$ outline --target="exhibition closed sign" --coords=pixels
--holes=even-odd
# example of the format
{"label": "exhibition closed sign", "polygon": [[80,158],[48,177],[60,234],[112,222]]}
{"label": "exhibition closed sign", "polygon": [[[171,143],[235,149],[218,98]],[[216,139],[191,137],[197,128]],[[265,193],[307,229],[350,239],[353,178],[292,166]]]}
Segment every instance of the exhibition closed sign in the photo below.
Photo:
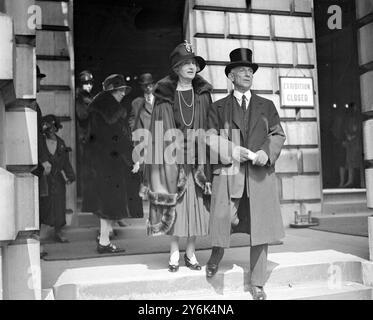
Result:
{"label": "exhibition closed sign", "polygon": [[314,94],[313,79],[309,77],[280,77],[280,87],[281,107],[314,107]]}

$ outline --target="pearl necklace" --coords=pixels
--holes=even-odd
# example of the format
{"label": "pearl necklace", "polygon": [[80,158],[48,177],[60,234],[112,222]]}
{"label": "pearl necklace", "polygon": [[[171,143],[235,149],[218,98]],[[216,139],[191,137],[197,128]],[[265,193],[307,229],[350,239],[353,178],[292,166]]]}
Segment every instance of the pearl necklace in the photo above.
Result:
{"label": "pearl necklace", "polygon": [[[194,120],[195,109],[194,102],[194,91],[192,87],[192,101],[190,105],[187,104],[184,99],[180,91],[176,91],[178,92],[179,106],[181,117],[184,124],[184,125],[188,127],[191,126]],[[190,123],[187,123],[185,120],[182,110],[181,104],[181,100],[180,96],[181,96],[183,101],[187,107],[191,108],[192,106],[192,117]]]}

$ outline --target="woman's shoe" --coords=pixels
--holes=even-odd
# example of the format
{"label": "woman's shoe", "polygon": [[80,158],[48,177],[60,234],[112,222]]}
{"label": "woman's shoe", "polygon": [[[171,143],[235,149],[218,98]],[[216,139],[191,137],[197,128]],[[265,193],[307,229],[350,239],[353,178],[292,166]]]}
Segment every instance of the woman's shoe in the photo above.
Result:
{"label": "woman's shoe", "polygon": [[189,269],[198,271],[202,269],[201,265],[197,262],[194,264],[192,264],[190,260],[185,253],[184,258],[185,264]]}
{"label": "woman's shoe", "polygon": [[104,246],[98,243],[97,248],[97,252],[101,254],[110,253],[118,253],[125,252],[125,249],[122,249],[115,246],[114,244],[110,243],[106,246]]}
{"label": "woman's shoe", "polygon": [[175,265],[169,264],[168,269],[168,271],[173,273],[178,271],[179,269],[179,265]]}

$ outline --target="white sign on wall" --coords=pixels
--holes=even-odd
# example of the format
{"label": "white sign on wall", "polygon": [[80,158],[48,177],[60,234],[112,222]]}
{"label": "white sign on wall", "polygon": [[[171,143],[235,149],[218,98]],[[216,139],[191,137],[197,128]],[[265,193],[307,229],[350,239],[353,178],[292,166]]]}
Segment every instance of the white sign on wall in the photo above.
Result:
{"label": "white sign on wall", "polygon": [[293,107],[314,108],[314,91],[313,78],[307,77],[280,77],[280,91],[281,107]]}

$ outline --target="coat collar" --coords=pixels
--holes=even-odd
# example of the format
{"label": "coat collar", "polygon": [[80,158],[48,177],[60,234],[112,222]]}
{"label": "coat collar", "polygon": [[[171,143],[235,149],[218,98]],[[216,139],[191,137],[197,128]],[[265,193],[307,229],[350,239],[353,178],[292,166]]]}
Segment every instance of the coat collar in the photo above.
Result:
{"label": "coat collar", "polygon": [[104,91],[96,95],[89,107],[90,112],[97,113],[104,119],[107,124],[113,124],[118,121],[121,117],[125,117],[126,111],[124,107],[114,98],[110,92],[104,92]]}
{"label": "coat collar", "polygon": [[[174,102],[177,85],[177,79],[171,76],[167,76],[159,81],[156,85],[153,93],[157,100],[170,102],[172,105]],[[212,86],[205,80],[201,76],[197,75],[192,82],[193,88],[197,94],[201,94],[205,92],[212,92]]]}

